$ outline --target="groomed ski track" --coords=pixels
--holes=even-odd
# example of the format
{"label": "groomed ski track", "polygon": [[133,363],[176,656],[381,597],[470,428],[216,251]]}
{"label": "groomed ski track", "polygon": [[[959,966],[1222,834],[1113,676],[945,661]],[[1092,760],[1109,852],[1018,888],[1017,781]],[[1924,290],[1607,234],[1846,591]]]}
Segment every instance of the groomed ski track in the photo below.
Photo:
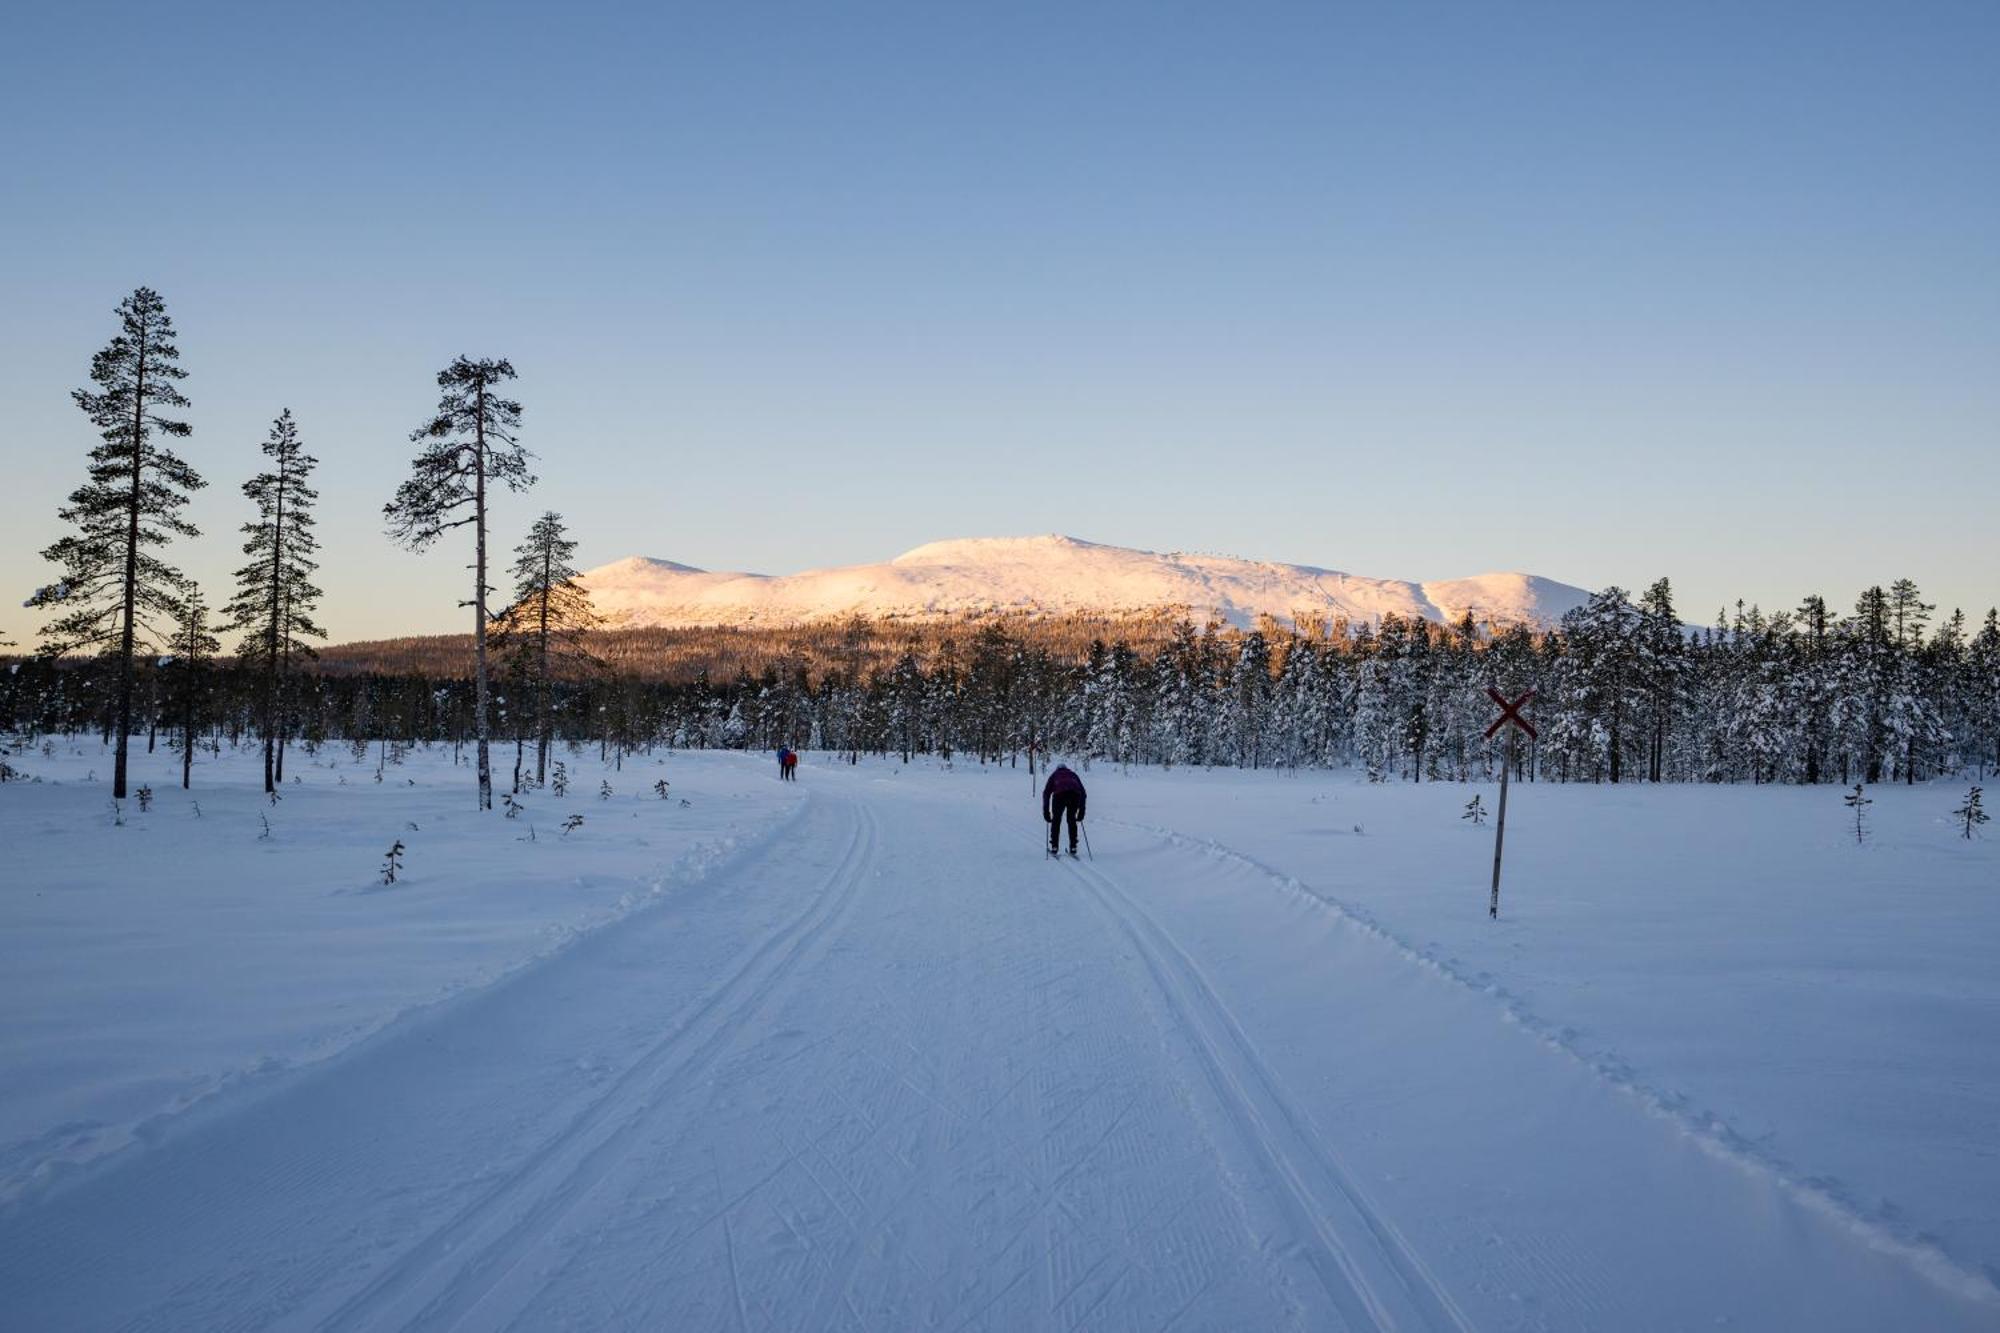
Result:
{"label": "groomed ski track", "polygon": [[1919,1261],[1728,1156],[1514,1022],[1489,998],[1439,975],[1253,865],[1098,817],[1094,861],[1044,860],[1026,774],[1010,785],[820,769],[806,772],[799,816],[723,870],[489,989],[438,1008],[327,1064],[189,1117],[152,1142],[0,1216],[0,1328],[1307,1329],[1995,1328],[2000,1308],[1982,1277]]}

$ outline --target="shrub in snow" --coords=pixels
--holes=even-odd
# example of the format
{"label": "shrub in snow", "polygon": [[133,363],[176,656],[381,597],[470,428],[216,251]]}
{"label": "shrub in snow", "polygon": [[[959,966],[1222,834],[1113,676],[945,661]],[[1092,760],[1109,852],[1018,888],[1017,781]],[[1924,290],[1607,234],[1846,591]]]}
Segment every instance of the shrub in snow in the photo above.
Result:
{"label": "shrub in snow", "polygon": [[520,803],[516,801],[511,793],[503,793],[501,798],[503,807],[505,813],[504,817],[510,820],[516,818],[524,808]]}
{"label": "shrub in snow", "polygon": [[1477,794],[1466,804],[1461,818],[1472,822],[1477,826],[1483,825],[1487,813],[1483,805],[1482,797]]}
{"label": "shrub in snow", "polygon": [[149,785],[141,785],[134,793],[142,813],[148,812],[155,796]]}
{"label": "shrub in snow", "polygon": [[584,818],[579,814],[572,814],[563,823],[562,828],[564,837],[584,824]]}
{"label": "shrub in snow", "polygon": [[600,782],[600,789],[598,794],[601,801],[610,799],[613,794],[613,790],[607,779]]}
{"label": "shrub in snow", "polygon": [[1865,825],[1864,816],[1866,807],[1872,804],[1872,799],[1865,796],[1863,784],[1856,784],[1852,792],[1844,798],[1845,804],[1854,811],[1855,823],[1855,832],[1858,844],[1865,843]]}
{"label": "shrub in snow", "polygon": [[383,885],[396,884],[405,847],[402,841],[397,839],[387,853],[381,875]]}
{"label": "shrub in snow", "polygon": [[668,799],[669,791],[669,784],[666,780],[662,779],[653,784],[653,789],[658,797],[663,800]]}
{"label": "shrub in snow", "polygon": [[555,795],[560,797],[566,794],[568,782],[568,776],[565,763],[557,761],[553,766],[549,787]]}
{"label": "shrub in snow", "polygon": [[1971,787],[1964,804],[1952,813],[1962,823],[1962,835],[1967,839],[1973,838],[1978,828],[1989,820],[1989,816],[1982,810],[1982,788],[1976,785]]}

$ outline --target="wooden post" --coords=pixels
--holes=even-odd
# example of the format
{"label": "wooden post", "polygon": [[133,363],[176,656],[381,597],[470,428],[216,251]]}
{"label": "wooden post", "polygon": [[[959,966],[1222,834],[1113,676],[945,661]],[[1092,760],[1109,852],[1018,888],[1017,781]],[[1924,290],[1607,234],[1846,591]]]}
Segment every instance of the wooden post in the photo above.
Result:
{"label": "wooden post", "polygon": [[1516,741],[1514,733],[1510,728],[1506,756],[1503,761],[1496,826],[1495,848],[1489,906],[1489,918],[1497,919],[1508,790],[1509,772],[1514,763]]}

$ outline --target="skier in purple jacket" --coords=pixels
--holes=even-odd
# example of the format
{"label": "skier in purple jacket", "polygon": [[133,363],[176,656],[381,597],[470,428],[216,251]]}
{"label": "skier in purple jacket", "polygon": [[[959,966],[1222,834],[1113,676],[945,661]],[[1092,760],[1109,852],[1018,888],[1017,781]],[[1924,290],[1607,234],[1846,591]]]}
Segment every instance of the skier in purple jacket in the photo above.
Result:
{"label": "skier in purple jacket", "polygon": [[1078,840],[1078,826],[1085,816],[1086,792],[1084,785],[1075,773],[1065,765],[1058,764],[1049,774],[1042,793],[1043,814],[1049,830],[1049,853],[1054,856],[1058,850],[1058,833],[1062,819],[1067,816],[1069,839],[1069,855],[1077,856]]}

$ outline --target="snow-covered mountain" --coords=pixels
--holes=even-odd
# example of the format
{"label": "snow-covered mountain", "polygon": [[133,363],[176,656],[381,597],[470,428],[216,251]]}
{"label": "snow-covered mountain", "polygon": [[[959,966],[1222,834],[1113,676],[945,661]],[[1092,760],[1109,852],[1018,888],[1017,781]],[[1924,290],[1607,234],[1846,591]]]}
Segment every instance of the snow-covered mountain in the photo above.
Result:
{"label": "snow-covered mountain", "polygon": [[676,627],[722,624],[785,625],[859,613],[873,617],[936,618],[970,612],[1123,613],[1180,607],[1197,619],[1213,613],[1238,626],[1249,626],[1264,613],[1288,622],[1303,614],[1373,622],[1388,613],[1454,621],[1469,609],[1479,622],[1549,626],[1588,597],[1586,590],[1524,573],[1489,573],[1462,579],[1428,582],[1368,578],[1309,566],[1209,555],[1149,552],[1048,535],[1022,538],[976,538],[929,543],[882,563],[810,571],[782,576],[708,571],[666,560],[635,555],[589,571],[583,576],[599,611],[622,624]]}

